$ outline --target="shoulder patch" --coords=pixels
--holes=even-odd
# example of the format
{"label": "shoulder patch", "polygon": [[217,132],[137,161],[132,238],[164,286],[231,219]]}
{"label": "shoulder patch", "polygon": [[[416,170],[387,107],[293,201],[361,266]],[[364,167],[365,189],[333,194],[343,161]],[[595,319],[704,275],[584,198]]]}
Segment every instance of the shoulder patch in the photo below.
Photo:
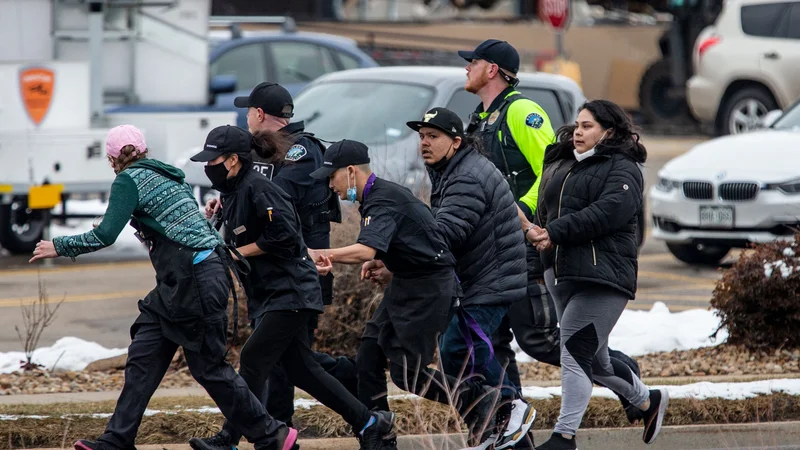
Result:
{"label": "shoulder patch", "polygon": [[536,113],[530,113],[525,120],[525,124],[535,129],[539,129],[544,124],[544,120],[542,116]]}
{"label": "shoulder patch", "polygon": [[298,161],[308,153],[306,148],[299,144],[294,144],[289,150],[286,155],[285,159],[289,161]]}

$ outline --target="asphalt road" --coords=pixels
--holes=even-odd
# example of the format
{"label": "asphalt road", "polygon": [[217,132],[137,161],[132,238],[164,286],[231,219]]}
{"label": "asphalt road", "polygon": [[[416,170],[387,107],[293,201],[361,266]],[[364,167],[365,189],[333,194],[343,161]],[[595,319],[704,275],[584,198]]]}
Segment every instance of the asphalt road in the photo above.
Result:
{"label": "asphalt road", "polygon": [[[61,257],[50,269],[39,264],[29,265],[25,256],[0,257],[0,352],[22,349],[14,326],[22,325],[20,302],[28,304],[37,299],[40,276],[52,303],[64,299],[53,323],[44,331],[39,346],[49,346],[62,336],[74,336],[101,344],[106,347],[126,347],[129,343],[129,328],[138,313],[136,302],[154,286],[154,272],[148,260],[119,254],[106,250],[93,255],[81,256],[76,263]],[[636,301],[630,303],[629,309],[650,309],[655,302],[663,302],[673,311],[708,307],[711,293],[720,274],[717,269],[692,267],[677,261],[660,241],[647,239],[640,258],[639,287]],[[650,155],[646,167],[647,189],[657,181],[657,171],[669,160],[687,150],[700,139],[667,139],[643,138]],[[734,256],[729,256],[728,264]]]}

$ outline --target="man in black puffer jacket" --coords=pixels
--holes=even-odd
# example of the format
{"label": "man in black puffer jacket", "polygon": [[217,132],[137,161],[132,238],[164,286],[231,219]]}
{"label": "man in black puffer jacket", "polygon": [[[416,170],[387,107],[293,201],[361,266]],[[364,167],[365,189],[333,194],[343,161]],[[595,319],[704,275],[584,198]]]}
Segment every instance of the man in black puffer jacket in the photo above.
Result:
{"label": "man in black puffer jacket", "polygon": [[513,195],[507,182],[494,164],[480,153],[473,143],[466,140],[460,118],[453,112],[444,108],[433,108],[419,121],[408,122],[408,126],[419,132],[421,152],[432,183],[431,208],[442,235],[456,259],[456,272],[464,292],[460,307],[440,341],[443,368],[447,374],[458,375],[465,360],[474,350],[474,360],[468,367],[471,373],[482,373],[488,386],[502,386],[502,404],[497,415],[497,430],[489,430],[488,435],[497,432],[498,436],[482,439],[481,444],[490,439],[498,450],[511,447],[527,433],[535,417],[535,410],[522,399],[521,395],[495,357],[490,339],[507,313],[509,306],[527,296],[526,251]]}

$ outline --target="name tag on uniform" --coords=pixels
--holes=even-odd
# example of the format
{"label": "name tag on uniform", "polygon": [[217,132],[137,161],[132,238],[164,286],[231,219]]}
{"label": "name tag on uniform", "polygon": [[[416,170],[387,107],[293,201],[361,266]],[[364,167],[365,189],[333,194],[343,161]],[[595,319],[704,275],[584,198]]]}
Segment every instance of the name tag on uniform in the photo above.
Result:
{"label": "name tag on uniform", "polygon": [[235,228],[233,231],[235,235],[239,235],[246,231],[246,227],[245,226],[242,226]]}

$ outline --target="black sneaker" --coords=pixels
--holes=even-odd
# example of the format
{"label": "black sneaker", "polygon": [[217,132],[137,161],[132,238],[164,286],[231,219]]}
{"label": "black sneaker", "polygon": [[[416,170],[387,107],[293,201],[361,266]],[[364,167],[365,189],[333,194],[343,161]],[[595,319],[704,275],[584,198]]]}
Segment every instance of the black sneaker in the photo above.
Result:
{"label": "black sneaker", "polygon": [[83,439],[76,441],[73,446],[75,450],[117,450],[117,448],[104,442],[100,441],[92,441]]}
{"label": "black sneaker", "polygon": [[533,433],[529,431],[513,448],[516,450],[535,450],[535,443]]}
{"label": "black sneaker", "polygon": [[225,429],[223,429],[217,434],[207,438],[202,438],[194,437],[189,440],[189,445],[195,450],[236,450],[236,446],[231,441],[231,437]]}
{"label": "black sneaker", "polygon": [[499,394],[499,390],[484,386],[477,386],[471,389],[472,395],[466,400],[464,409],[468,412],[463,416],[469,431],[468,445],[472,446],[471,448],[483,450],[492,449],[498,437],[497,426],[495,419],[496,405]]}
{"label": "black sneaker", "polygon": [[576,438],[574,437],[571,439],[564,438],[562,434],[558,433],[553,433],[549,440],[539,446],[534,447],[537,450],[577,450]]}
{"label": "black sneaker", "polygon": [[384,439],[382,445],[381,450],[397,450],[397,441],[396,436],[386,439]]}
{"label": "black sneaker", "polygon": [[665,414],[669,401],[669,395],[666,389],[650,390],[650,406],[648,410],[643,412],[644,420],[644,424],[643,441],[647,444],[654,442],[660,432]]}
{"label": "black sneaker", "polygon": [[360,450],[382,450],[384,444],[384,440],[392,440],[395,436],[393,432],[395,416],[394,413],[386,411],[376,411],[371,414],[375,419],[374,423],[366,428],[361,434],[360,445]]}

